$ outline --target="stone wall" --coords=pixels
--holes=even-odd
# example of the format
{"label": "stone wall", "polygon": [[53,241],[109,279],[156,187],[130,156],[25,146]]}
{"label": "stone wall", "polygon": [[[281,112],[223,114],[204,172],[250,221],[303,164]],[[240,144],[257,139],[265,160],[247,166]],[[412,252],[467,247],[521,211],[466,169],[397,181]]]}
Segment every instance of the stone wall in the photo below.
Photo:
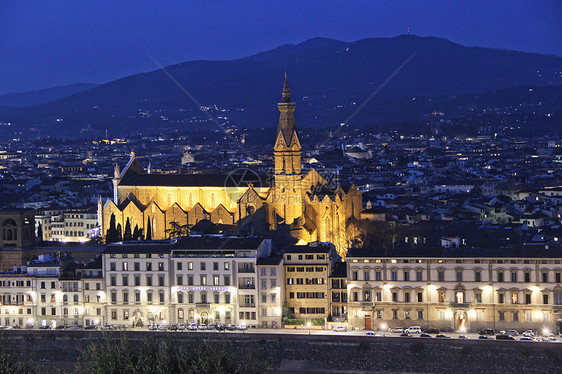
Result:
{"label": "stone wall", "polygon": [[[499,372],[558,373],[562,360],[562,343],[539,343],[511,341],[468,341],[413,338],[389,338],[366,336],[349,336],[345,335],[331,336],[280,334],[182,332],[172,333],[150,332],[126,332],[127,338],[132,340],[173,338],[180,339],[210,339],[225,340],[232,349],[243,353],[249,349],[266,352],[268,357],[274,357],[275,373],[346,372],[419,372],[464,373]],[[54,372],[56,367],[70,368],[80,356],[80,350],[96,339],[119,339],[122,333],[110,333],[79,331],[10,331],[2,331],[0,343],[22,353],[36,364],[43,367],[45,373]]]}

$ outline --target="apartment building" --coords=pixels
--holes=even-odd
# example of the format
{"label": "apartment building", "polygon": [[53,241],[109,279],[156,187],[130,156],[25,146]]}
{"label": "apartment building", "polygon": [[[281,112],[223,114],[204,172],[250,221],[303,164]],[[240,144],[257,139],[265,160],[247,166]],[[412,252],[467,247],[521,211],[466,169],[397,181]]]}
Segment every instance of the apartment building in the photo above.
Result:
{"label": "apartment building", "polygon": [[98,219],[96,207],[84,209],[52,209],[39,212],[36,216],[36,233],[40,223],[42,234],[42,240],[47,241],[72,242],[84,242],[89,240],[96,235],[96,230],[98,226]]}
{"label": "apartment building", "polygon": [[296,245],[284,249],[283,258],[285,273],[285,299],[296,318],[308,320],[327,318],[330,313],[330,305],[328,277],[331,273],[334,262],[340,259],[331,243],[314,242],[307,245]]}
{"label": "apartment building", "polygon": [[525,329],[558,331],[562,322],[562,289],[561,284],[562,264],[562,248],[552,246],[546,247],[528,246],[494,249],[441,248],[429,250],[401,250],[351,249],[347,257],[348,316],[350,326],[362,329],[379,329],[385,327],[406,327],[413,325],[438,328],[447,331],[466,331],[473,332],[483,328],[527,330]]}
{"label": "apartment building", "polygon": [[103,255],[103,273],[104,285],[108,295],[107,318],[108,323],[125,325],[144,326],[154,324],[185,323],[208,324],[241,324],[251,327],[258,327],[259,294],[257,268],[257,259],[269,257],[271,250],[271,241],[254,238],[190,237],[189,238],[144,242],[132,242],[116,243],[109,245]]}
{"label": "apartment building", "polygon": [[347,322],[347,301],[348,297],[347,288],[347,264],[344,262],[335,262],[328,280],[330,288],[330,317],[333,322]]}
{"label": "apartment building", "polygon": [[282,325],[282,307],[284,299],[284,280],[283,257],[280,256],[276,257],[268,257],[258,258],[257,265],[259,301],[259,305],[258,326],[264,328],[280,328]]}

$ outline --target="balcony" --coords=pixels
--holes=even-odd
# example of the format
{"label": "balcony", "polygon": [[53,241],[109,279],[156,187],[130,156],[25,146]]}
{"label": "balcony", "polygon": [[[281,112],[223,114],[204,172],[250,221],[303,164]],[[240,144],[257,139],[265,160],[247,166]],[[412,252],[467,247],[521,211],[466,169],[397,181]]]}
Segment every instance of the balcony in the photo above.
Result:
{"label": "balcony", "polygon": [[255,268],[253,267],[242,267],[238,268],[238,273],[255,273]]}
{"label": "balcony", "polygon": [[237,287],[240,289],[255,289],[255,284],[241,284]]}
{"label": "balcony", "polygon": [[239,307],[255,307],[255,303],[241,303],[240,302]]}
{"label": "balcony", "polygon": [[361,307],[364,308],[373,307],[374,305],[375,304],[371,301],[361,301],[360,304]]}
{"label": "balcony", "polygon": [[207,302],[199,302],[195,303],[196,305],[196,307],[201,308],[210,308],[211,303]]}
{"label": "balcony", "polygon": [[466,302],[462,303],[455,302],[451,302],[450,305],[453,308],[470,308],[471,304]]}

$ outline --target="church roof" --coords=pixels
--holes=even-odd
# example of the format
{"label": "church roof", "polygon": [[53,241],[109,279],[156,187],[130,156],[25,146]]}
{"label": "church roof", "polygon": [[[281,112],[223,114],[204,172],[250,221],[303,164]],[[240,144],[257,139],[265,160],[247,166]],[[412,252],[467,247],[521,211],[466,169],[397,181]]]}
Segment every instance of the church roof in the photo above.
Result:
{"label": "church roof", "polygon": [[150,174],[129,172],[125,175],[118,185],[123,186],[151,186],[194,187],[246,187],[251,183],[256,187],[271,187],[272,182],[270,176],[266,175],[258,175],[253,173],[241,174]]}

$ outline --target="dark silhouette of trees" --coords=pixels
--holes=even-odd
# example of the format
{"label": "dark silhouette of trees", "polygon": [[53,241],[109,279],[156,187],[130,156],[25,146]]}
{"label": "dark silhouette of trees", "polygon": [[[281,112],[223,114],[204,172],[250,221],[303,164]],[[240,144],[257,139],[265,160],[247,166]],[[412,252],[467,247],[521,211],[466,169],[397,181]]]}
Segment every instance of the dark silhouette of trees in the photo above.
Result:
{"label": "dark silhouette of trees", "polygon": [[170,224],[170,229],[166,229],[167,237],[170,238],[177,238],[185,236],[188,236],[189,234],[190,225],[186,224],[185,225],[181,225],[176,221],[172,221],[168,224]]}
{"label": "dark silhouette of trees", "polygon": [[147,225],[146,236],[146,240],[152,240],[152,221],[150,217],[151,216],[148,216]]}
{"label": "dark silhouette of trees", "polygon": [[112,213],[110,218],[110,222],[109,227],[106,233],[106,244],[108,244],[119,241],[119,236],[116,225],[116,219],[115,214]]}
{"label": "dark silhouette of trees", "polygon": [[127,217],[126,221],[125,228],[123,236],[123,240],[128,241],[132,240],[133,238],[131,230],[131,226],[129,217]]}

